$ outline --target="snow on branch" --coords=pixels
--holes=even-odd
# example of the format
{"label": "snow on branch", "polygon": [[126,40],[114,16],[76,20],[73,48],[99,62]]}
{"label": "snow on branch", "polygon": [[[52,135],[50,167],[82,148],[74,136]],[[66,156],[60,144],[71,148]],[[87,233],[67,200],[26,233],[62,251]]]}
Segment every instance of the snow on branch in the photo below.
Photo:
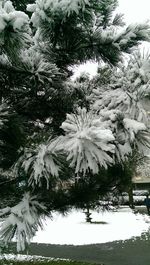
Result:
{"label": "snow on branch", "polygon": [[23,50],[21,54],[22,64],[22,69],[28,73],[30,73],[31,78],[36,77],[40,83],[41,82],[44,86],[44,81],[46,81],[46,80],[52,83],[52,80],[56,79],[57,77],[61,75],[56,65],[48,60],[46,60],[42,54],[38,51],[37,51],[35,47],[31,47],[31,48],[27,50]]}
{"label": "snow on branch", "polygon": [[148,126],[148,116],[145,109],[143,105],[143,101],[149,94],[150,88],[149,75],[150,77],[149,70],[149,65],[150,63],[149,58],[145,59],[138,60],[138,63],[136,58],[132,58],[134,59],[130,60],[127,66],[120,65],[119,70],[114,68],[113,75],[110,80],[110,84],[106,85],[99,85],[93,89],[91,94],[87,98],[90,102],[92,108],[96,111],[101,112],[101,111],[105,112],[113,110],[117,110],[122,112],[125,116],[138,121],[143,122]]}
{"label": "snow on branch", "polygon": [[40,216],[40,212],[44,212],[46,209],[43,205],[38,202],[36,197],[34,196],[30,196],[30,194],[26,193],[23,198],[21,202],[15,206],[11,208],[2,209],[1,212],[4,215],[9,214],[8,217],[4,217],[3,221],[1,225],[0,234],[1,240],[3,240],[6,244],[10,242],[13,238],[17,241],[17,252],[22,251],[25,249],[26,243],[30,244],[30,241],[35,234],[39,227],[42,228],[42,220]]}
{"label": "snow on branch", "polygon": [[124,161],[128,159],[128,155],[132,154],[133,150],[137,149],[136,150],[144,155],[147,155],[147,151],[150,146],[150,138],[148,130],[144,123],[128,118],[123,118],[123,116],[122,115],[122,119],[117,121],[115,134],[116,136],[116,157],[119,162]]}
{"label": "snow on branch", "polygon": [[127,118],[126,117],[123,121],[125,129],[127,129],[129,132],[131,141],[133,141],[135,136],[134,135],[138,133],[140,131],[145,131],[146,129],[146,128],[145,124],[139,122],[132,119]]}
{"label": "snow on branch", "polygon": [[30,150],[26,150],[24,155],[20,158],[20,160],[15,166],[14,172],[18,172],[16,171],[21,167],[26,173],[29,177],[28,183],[32,186],[36,186],[34,185],[41,186],[42,184],[42,180],[45,179],[47,184],[47,189],[49,188],[49,184],[51,176],[58,178],[60,169],[59,157],[58,153],[56,149],[58,142],[57,138],[56,140],[51,140],[46,144],[40,144],[35,150],[31,149]]}
{"label": "snow on branch", "polygon": [[29,17],[25,13],[20,11],[16,11],[13,6],[11,1],[8,1],[3,4],[2,0],[0,3],[0,33],[2,33],[7,27],[12,26],[14,32],[17,31],[26,31],[27,27],[29,24]]}
{"label": "snow on branch", "polygon": [[64,148],[68,154],[67,159],[70,163],[70,167],[75,167],[75,172],[77,173],[81,172],[85,174],[90,169],[95,175],[99,170],[99,166],[103,166],[103,167],[107,168],[107,165],[113,163],[112,155],[115,151],[115,147],[113,143],[114,137],[110,129],[105,129],[97,117],[96,117],[90,112],[88,113],[85,108],[79,108],[77,114],[67,114],[67,118],[65,122],[63,122],[61,127],[65,132],[66,134],[63,140],[64,142]]}
{"label": "snow on branch", "polygon": [[130,25],[121,32],[117,33],[114,39],[114,42],[118,44],[121,50],[125,52],[130,52],[130,48],[140,43],[138,42],[145,41],[150,41],[150,27],[147,22],[142,24],[136,24]]}
{"label": "snow on branch", "polygon": [[31,19],[32,22],[35,27],[38,27],[41,20],[43,21],[45,20],[50,21],[51,17],[52,17],[60,12],[64,14],[64,18],[74,12],[77,14],[78,14],[80,10],[84,10],[86,5],[90,5],[89,0],[54,0],[45,0],[47,1],[40,0],[36,0],[36,4],[31,4],[27,5],[27,11],[32,12],[33,12]]}
{"label": "snow on branch", "polygon": [[126,160],[131,153],[132,155],[132,151],[135,147],[142,153],[146,154],[149,147],[150,147],[149,142],[150,143],[148,127],[148,117],[146,111],[143,106],[141,100],[140,102],[142,96],[144,97],[144,94],[141,96],[138,85],[133,84],[131,76],[133,76],[136,71],[133,67],[127,72],[128,67],[123,71],[119,70],[116,74],[116,71],[109,85],[100,85],[93,89],[92,93],[88,97],[91,103],[91,107],[95,113],[98,113],[99,118],[104,127],[111,130],[113,135],[115,139],[115,155],[116,159],[120,162]]}
{"label": "snow on branch", "polygon": [[17,61],[15,60],[19,58],[20,51],[25,47],[29,46],[29,42],[30,44],[32,43],[31,34],[31,30],[29,24],[29,19],[28,15],[21,11],[17,11],[13,6],[11,1],[0,1],[0,47],[2,48],[2,52],[3,52],[8,55],[7,56],[11,58],[11,61]]}

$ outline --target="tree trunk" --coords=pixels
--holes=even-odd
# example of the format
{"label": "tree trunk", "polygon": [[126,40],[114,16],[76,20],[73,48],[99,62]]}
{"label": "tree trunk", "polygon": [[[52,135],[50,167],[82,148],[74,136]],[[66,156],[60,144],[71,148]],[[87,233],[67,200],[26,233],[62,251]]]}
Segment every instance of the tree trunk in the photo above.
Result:
{"label": "tree trunk", "polygon": [[89,208],[88,205],[86,209],[88,211],[85,212],[86,218],[86,222],[91,222],[92,218],[91,217],[90,218],[91,214],[89,210]]}
{"label": "tree trunk", "polygon": [[135,208],[134,204],[133,193],[133,189],[132,184],[131,184],[128,190],[129,202],[129,206],[132,210],[133,209]]}

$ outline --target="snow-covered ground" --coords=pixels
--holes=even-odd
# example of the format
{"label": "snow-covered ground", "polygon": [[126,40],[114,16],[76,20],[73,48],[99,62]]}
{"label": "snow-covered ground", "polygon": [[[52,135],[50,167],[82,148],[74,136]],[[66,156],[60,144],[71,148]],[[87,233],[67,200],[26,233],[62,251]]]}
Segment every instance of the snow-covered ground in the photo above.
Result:
{"label": "snow-covered ground", "polygon": [[117,240],[123,240],[131,238],[136,236],[140,236],[144,232],[148,230],[150,226],[150,217],[146,215],[138,214],[140,213],[134,214],[127,206],[116,211],[106,212],[108,211],[98,213],[92,210],[92,221],[97,223],[90,224],[85,222],[85,215],[83,212],[74,210],[69,214],[67,216],[63,216],[59,214],[54,214],[53,220],[47,219],[43,231],[38,231],[36,235],[33,240],[33,242],[55,244],[71,244],[76,245],[91,244],[109,242]]}

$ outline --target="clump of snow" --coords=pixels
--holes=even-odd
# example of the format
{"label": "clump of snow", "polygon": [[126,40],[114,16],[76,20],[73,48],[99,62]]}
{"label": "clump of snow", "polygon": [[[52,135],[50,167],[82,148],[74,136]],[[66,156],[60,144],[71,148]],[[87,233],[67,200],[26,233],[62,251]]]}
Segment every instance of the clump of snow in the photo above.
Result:
{"label": "clump of snow", "polygon": [[113,162],[113,160],[109,153],[114,153],[115,146],[112,142],[114,141],[114,137],[111,130],[103,128],[103,125],[98,118],[98,117],[93,115],[92,112],[87,112],[85,108],[79,108],[77,114],[68,114],[65,122],[63,122],[61,128],[66,132],[66,136],[63,138],[64,144],[64,148],[68,154],[67,161],[71,161],[70,166],[73,167],[75,166],[75,173],[82,172],[86,172],[90,168],[94,173],[98,173],[99,169],[99,165],[107,168],[107,165]]}
{"label": "clump of snow", "polygon": [[11,1],[7,1],[7,2],[3,4],[1,1],[0,6],[0,33],[7,27],[10,25],[11,26],[12,26],[14,31],[19,31],[24,30],[29,23],[29,19],[28,15],[23,12],[19,11],[16,11],[13,6]]}
{"label": "clump of snow", "polygon": [[123,120],[125,128],[130,131],[134,132],[136,135],[139,131],[146,130],[146,128],[145,124],[142,123],[134,120],[132,119],[126,118]]}
{"label": "clump of snow", "polygon": [[129,140],[132,142],[134,142],[136,138],[136,136],[139,132],[141,133],[142,131],[146,131],[147,128],[146,128],[145,124],[132,119],[127,118],[126,117],[123,121],[124,126],[127,131],[128,131],[129,135]]}
{"label": "clump of snow", "polygon": [[140,236],[144,232],[148,231],[150,224],[150,217],[146,215],[138,214],[140,213],[134,214],[130,208],[125,207],[115,211],[107,211],[103,212],[89,211],[93,214],[91,216],[93,222],[98,222],[94,224],[85,222],[85,215],[83,212],[74,210],[69,215],[65,216],[58,214],[53,214],[53,221],[49,219],[46,220],[46,225],[44,231],[38,231],[36,235],[33,239],[33,242],[41,243],[58,244],[71,244],[76,245],[93,244],[109,242],[119,240],[124,240],[129,239],[133,237]]}
{"label": "clump of snow", "polygon": [[27,8],[26,8],[28,12],[35,12],[36,10],[36,4],[27,4]]}

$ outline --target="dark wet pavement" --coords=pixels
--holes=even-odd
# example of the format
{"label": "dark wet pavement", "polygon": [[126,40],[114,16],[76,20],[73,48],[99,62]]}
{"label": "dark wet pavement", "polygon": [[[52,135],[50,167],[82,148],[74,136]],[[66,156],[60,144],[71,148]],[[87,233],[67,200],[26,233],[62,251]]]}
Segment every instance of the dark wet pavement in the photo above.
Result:
{"label": "dark wet pavement", "polygon": [[150,237],[148,233],[144,234],[140,237],[124,241],[119,241],[100,244],[90,245],[77,246],[67,245],[62,245],[40,244],[31,244],[29,254],[40,255],[47,257],[64,258],[68,258],[74,260],[91,262],[99,264],[112,265],[150,265]]}

